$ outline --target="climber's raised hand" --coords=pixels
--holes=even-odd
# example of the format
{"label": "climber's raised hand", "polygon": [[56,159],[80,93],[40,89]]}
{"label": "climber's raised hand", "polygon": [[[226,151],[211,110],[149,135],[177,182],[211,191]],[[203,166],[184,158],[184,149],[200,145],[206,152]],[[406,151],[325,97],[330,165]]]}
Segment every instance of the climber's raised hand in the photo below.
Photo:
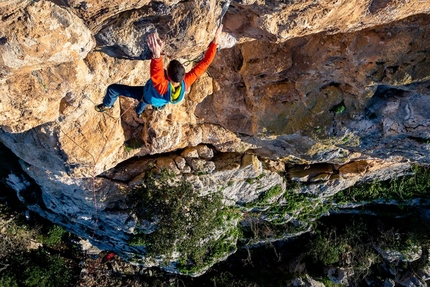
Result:
{"label": "climber's raised hand", "polygon": [[160,57],[164,47],[164,43],[159,37],[157,33],[152,33],[148,35],[147,39],[147,43],[149,48],[152,53],[154,58],[158,58]]}
{"label": "climber's raised hand", "polygon": [[213,42],[214,44],[218,44],[222,31],[223,27],[223,24],[222,24],[217,28]]}

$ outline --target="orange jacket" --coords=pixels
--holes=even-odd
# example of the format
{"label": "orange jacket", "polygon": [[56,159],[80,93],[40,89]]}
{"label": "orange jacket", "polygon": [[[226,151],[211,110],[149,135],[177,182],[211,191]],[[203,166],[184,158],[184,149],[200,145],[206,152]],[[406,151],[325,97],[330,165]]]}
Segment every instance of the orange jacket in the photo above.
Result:
{"label": "orange jacket", "polygon": [[[189,88],[207,69],[213,60],[216,54],[217,48],[217,44],[211,43],[208,49],[205,54],[204,58],[193,68],[184,76],[185,87],[187,91]],[[150,65],[150,74],[152,82],[155,88],[160,95],[164,95],[167,91],[169,82],[165,76],[162,58],[152,58]]]}

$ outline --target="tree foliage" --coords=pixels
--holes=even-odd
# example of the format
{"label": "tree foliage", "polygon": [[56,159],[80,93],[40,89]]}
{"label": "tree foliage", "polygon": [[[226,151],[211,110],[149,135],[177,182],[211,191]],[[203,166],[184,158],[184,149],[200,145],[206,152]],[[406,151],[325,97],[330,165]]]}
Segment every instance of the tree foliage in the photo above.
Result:
{"label": "tree foliage", "polygon": [[180,253],[180,260],[184,266],[204,266],[208,260],[218,252],[224,254],[234,251],[236,245],[231,243],[236,240],[236,226],[229,226],[228,222],[234,219],[234,211],[223,205],[221,192],[215,192],[204,195],[193,189],[190,183],[183,180],[177,180],[166,171],[159,173],[148,173],[144,179],[145,184],[135,188],[130,192],[127,199],[142,226],[154,225],[155,229],[147,233],[143,227],[140,233],[135,235],[131,238],[130,243],[136,245],[144,245],[147,249],[147,255],[157,258],[163,258],[166,262],[173,259],[176,252]]}

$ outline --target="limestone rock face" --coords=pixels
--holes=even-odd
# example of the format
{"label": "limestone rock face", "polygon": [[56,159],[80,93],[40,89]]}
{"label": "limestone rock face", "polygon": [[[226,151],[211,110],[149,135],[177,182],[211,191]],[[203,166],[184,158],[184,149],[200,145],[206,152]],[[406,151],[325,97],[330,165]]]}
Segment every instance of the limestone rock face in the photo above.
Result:
{"label": "limestone rock face", "polygon": [[[127,195],[133,187],[146,184],[141,179],[153,168],[168,169],[179,179],[189,182],[202,196],[217,192],[221,193],[226,207],[239,209],[245,220],[235,218],[224,221],[229,226],[239,221],[246,227],[249,222],[265,220],[300,226],[298,233],[310,229],[299,221],[299,214],[278,211],[289,205],[291,181],[304,183],[305,187],[294,189],[295,193],[312,195],[315,209],[328,197],[358,182],[388,179],[408,172],[412,164],[429,164],[430,30],[430,1],[356,1],[263,1],[259,0],[125,1],[76,0],[47,1],[5,0],[0,2],[0,141],[18,156],[25,171],[41,189],[29,191],[26,185],[12,184],[25,204],[31,209],[85,238],[102,249],[112,250],[128,258],[137,256],[149,266],[160,265],[158,261],[145,261],[145,248],[128,244],[139,226],[126,201]],[[135,113],[136,100],[121,97],[110,111],[100,114],[93,107],[101,102],[107,87],[114,83],[143,86],[149,78],[150,53],[146,43],[147,34],[157,31],[166,44],[163,59],[166,65],[170,58],[177,58],[190,70],[212,40],[223,8],[228,9],[223,20],[224,30],[217,55],[208,72],[196,81],[180,104],[167,106],[159,111],[148,107],[140,119]],[[217,236],[231,242],[238,239],[223,228]],[[275,238],[284,238],[296,234],[285,232]],[[172,261],[168,271],[178,272]],[[216,260],[223,260],[233,249]]]}
{"label": "limestone rock face", "polygon": [[280,1],[246,0],[244,1],[234,1],[231,8],[226,15],[225,24],[241,42],[254,39],[282,42],[288,39],[321,32],[326,32],[330,34],[348,32],[395,21],[420,13],[428,13],[430,9],[426,2],[374,0],[376,1],[347,0],[335,1],[326,0],[318,1],[307,0],[303,1]]}
{"label": "limestone rock face", "polygon": [[[9,132],[22,132],[44,123],[58,119],[61,100],[66,94],[76,92],[75,85],[79,71],[79,61],[86,57],[95,44],[90,31],[78,17],[69,11],[50,2],[44,1],[29,3],[25,6],[26,1],[5,1],[10,5],[0,4],[2,19],[0,27],[0,88],[2,95],[0,102],[1,126]],[[19,2],[17,7],[11,8],[15,4],[7,2]]]}
{"label": "limestone rock face", "polygon": [[[279,135],[301,132],[303,134],[325,134],[334,135],[344,128],[341,123],[360,117],[368,101],[378,91],[387,90],[387,87],[395,87],[400,90],[416,89],[409,84],[429,81],[428,49],[420,50],[429,45],[429,19],[425,16],[409,18],[386,26],[372,28],[346,34],[327,35],[323,33],[296,39],[280,44],[271,44],[264,41],[255,41],[239,45],[229,50],[223,50],[212,66],[210,72],[219,76],[213,96],[206,98],[197,108],[197,115],[207,121],[223,125],[234,131],[254,135],[265,133]],[[424,99],[419,102],[426,104]]]}
{"label": "limestone rock face", "polygon": [[165,52],[168,56],[176,58],[191,57],[197,57],[200,53],[206,49],[208,43],[214,35],[216,21],[214,21],[220,12],[220,6],[218,2],[214,0],[208,1],[188,1],[184,2],[176,1],[163,1],[165,2],[146,1],[150,2],[138,9],[125,9],[115,16],[115,22],[112,22],[101,29],[95,36],[101,50],[114,57],[133,59],[148,59],[152,56],[146,45],[146,35],[150,32],[157,31],[162,39],[166,42]]}

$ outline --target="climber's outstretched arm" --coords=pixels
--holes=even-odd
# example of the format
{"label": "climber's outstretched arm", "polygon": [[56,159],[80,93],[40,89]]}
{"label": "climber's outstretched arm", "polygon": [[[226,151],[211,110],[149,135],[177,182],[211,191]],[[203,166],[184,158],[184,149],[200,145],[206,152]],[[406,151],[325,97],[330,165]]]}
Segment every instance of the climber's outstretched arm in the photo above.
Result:
{"label": "climber's outstretched arm", "polygon": [[156,33],[151,33],[153,34],[148,35],[147,42],[149,48],[153,54],[150,65],[150,76],[153,84],[155,88],[159,94],[164,94],[167,90],[168,86],[168,82],[165,76],[163,65],[163,61],[161,57],[161,54],[163,50],[164,46],[163,42]]}
{"label": "climber's outstretched arm", "polygon": [[217,45],[222,32],[223,25],[220,25],[216,31],[215,36],[213,40],[210,44],[208,49],[205,54],[204,58],[189,72],[186,74],[184,79],[187,89],[204,73],[212,62],[216,54],[217,50]]}
{"label": "climber's outstretched arm", "polygon": [[148,35],[147,39],[147,43],[149,48],[153,55],[153,58],[160,58],[162,52],[164,47],[164,43],[159,37],[157,33],[152,33]]}

